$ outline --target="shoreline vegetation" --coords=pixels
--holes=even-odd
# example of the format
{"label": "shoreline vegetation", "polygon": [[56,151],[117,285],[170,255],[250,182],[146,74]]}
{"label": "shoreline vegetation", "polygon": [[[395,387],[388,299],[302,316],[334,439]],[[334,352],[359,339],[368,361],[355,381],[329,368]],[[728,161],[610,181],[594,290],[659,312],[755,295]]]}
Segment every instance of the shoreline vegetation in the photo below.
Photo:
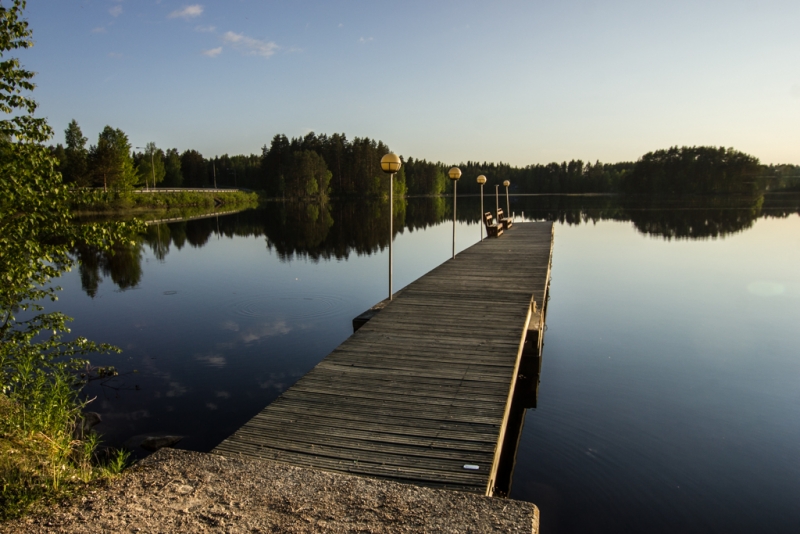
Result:
{"label": "shoreline vegetation", "polygon": [[126,452],[104,450],[91,426],[96,419],[85,411],[91,401],[81,394],[87,381],[115,372],[110,368],[94,369],[84,357],[93,354],[119,352],[118,348],[72,334],[68,325],[71,318],[58,311],[47,311],[44,304],[57,301],[59,289],[54,280],[76,265],[71,253],[78,243],[104,250],[133,243],[133,235],[142,230],[136,222],[73,225],[69,206],[85,193],[68,190],[46,145],[53,133],[45,119],[35,117],[37,102],[31,98],[34,73],[22,67],[20,61],[7,53],[32,47],[32,34],[24,18],[25,0],[15,0],[0,6],[0,108],[4,113],[0,121],[0,271],[3,279],[0,288],[0,522],[24,514],[28,511],[82,491],[89,483],[107,478],[125,468]]}
{"label": "shoreline vegetation", "polygon": [[236,208],[244,209],[258,206],[261,197],[258,193],[249,191],[216,191],[212,189],[208,191],[170,191],[164,192],[156,190],[145,192],[128,191],[124,192],[115,191],[109,192],[92,192],[76,198],[71,204],[72,212],[78,215],[146,211],[161,210],[165,211],[188,208],[201,208],[205,210],[210,210],[220,207],[227,209]]}
{"label": "shoreline vegetation", "polygon": [[[142,152],[132,151],[128,137],[122,130],[107,126],[100,132],[96,144],[89,146],[77,122],[73,119],[65,131],[65,143],[48,147],[66,184],[80,188],[100,187],[104,190],[124,194],[140,187],[232,188],[256,191],[268,198],[323,200],[331,197],[388,198],[388,181],[380,168],[380,158],[391,150],[384,142],[366,137],[349,140],[344,133],[320,134],[311,133],[291,140],[282,134],[274,136],[269,146],[264,145],[260,154],[206,157],[195,150],[160,149],[150,142]],[[731,148],[707,146],[675,147],[648,152],[634,162],[603,163],[574,160],[516,167],[507,164],[471,161],[455,164],[463,171],[458,187],[460,194],[480,194],[477,176],[486,175],[489,187],[510,180],[510,194],[547,194],[611,193],[656,195],[669,194],[753,194],[770,191],[800,191],[800,164],[762,165],[756,157]],[[451,189],[446,173],[451,164],[401,156],[403,164],[393,179],[395,197],[448,194]]]}

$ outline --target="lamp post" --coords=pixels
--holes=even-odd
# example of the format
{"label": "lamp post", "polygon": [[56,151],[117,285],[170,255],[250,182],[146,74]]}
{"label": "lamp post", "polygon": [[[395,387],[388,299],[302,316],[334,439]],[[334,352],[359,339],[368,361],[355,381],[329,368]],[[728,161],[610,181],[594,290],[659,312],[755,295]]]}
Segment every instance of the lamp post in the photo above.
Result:
{"label": "lamp post", "polygon": [[[154,152],[156,150],[152,150],[151,153],[151,169],[153,178],[154,188],[155,190],[155,184],[154,165],[154,158],[153,160]],[[145,147],[135,147],[138,149],[146,150],[149,148]],[[148,190],[148,187],[146,177],[145,178],[145,189]]]}
{"label": "lamp post", "polygon": [[380,163],[383,172],[389,174],[389,204],[390,208],[389,217],[389,300],[393,300],[392,283],[392,262],[393,222],[393,176],[400,168],[402,164],[401,160],[395,153],[390,153],[383,156]]}
{"label": "lamp post", "polygon": [[484,215],[483,192],[483,187],[487,180],[484,175],[477,176],[477,183],[480,184],[481,198],[481,206],[479,223],[480,229],[480,239],[483,240],[483,226],[484,222],[483,219]]}
{"label": "lamp post", "polygon": [[506,217],[511,217],[508,189],[510,185],[510,181],[506,179],[503,183],[506,189],[507,209]]}
{"label": "lamp post", "polygon": [[462,171],[457,167],[452,167],[448,172],[448,177],[453,182],[454,188],[454,197],[453,204],[454,202],[453,213],[453,233],[452,254],[452,258],[455,259],[455,246],[456,224],[456,210],[457,188],[457,180],[461,177]]}
{"label": "lamp post", "polygon": [[[499,211],[499,184],[496,184],[496,209],[495,216],[497,216],[497,212]],[[498,219],[498,223],[499,225],[499,221]]]}

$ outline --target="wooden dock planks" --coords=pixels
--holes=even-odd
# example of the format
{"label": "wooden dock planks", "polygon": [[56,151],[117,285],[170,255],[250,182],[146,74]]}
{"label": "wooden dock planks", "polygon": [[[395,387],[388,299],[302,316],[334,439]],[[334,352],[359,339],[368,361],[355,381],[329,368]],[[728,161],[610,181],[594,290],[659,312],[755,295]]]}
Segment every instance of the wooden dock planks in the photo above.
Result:
{"label": "wooden dock planks", "polygon": [[[524,339],[534,299],[540,307],[547,290],[552,249],[553,225],[549,223],[517,223],[500,237],[483,240],[419,278],[280,397],[213,450],[220,455],[239,454],[298,465],[418,484],[492,494]],[[466,464],[479,466],[477,470],[465,469]]]}

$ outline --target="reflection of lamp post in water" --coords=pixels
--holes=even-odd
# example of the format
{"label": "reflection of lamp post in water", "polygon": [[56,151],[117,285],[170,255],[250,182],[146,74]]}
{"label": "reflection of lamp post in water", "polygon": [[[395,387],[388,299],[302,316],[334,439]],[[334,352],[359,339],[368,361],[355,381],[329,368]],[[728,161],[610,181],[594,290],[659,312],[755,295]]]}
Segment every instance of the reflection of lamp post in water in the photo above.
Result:
{"label": "reflection of lamp post in water", "polygon": [[[154,187],[155,190],[155,184],[154,165],[154,161],[153,156],[154,150],[152,150],[150,156],[151,154],[151,167],[153,179]],[[139,149],[146,150],[150,147],[136,147],[136,149]],[[145,175],[145,189],[148,190],[147,180]]]}
{"label": "reflection of lamp post in water", "polygon": [[393,231],[393,176],[400,168],[402,164],[401,160],[395,153],[390,153],[383,156],[380,163],[382,171],[390,175],[389,186],[389,205],[390,209],[389,216],[389,300],[393,299],[392,284],[392,253]]}
{"label": "reflection of lamp post in water", "polygon": [[480,184],[480,188],[481,194],[480,193],[481,202],[481,206],[479,223],[480,229],[480,239],[483,239],[484,210],[483,197],[483,187],[487,180],[484,175],[477,176],[477,183]]}
{"label": "reflection of lamp post in water", "polygon": [[506,189],[507,206],[507,210],[506,217],[511,217],[508,189],[510,185],[510,181],[506,179],[503,183]]}
{"label": "reflection of lamp post in water", "polygon": [[457,182],[461,175],[461,170],[457,167],[452,167],[448,172],[448,176],[453,183],[454,187],[453,228],[452,258],[456,257],[455,256],[455,246],[456,224],[456,210],[457,188]]}

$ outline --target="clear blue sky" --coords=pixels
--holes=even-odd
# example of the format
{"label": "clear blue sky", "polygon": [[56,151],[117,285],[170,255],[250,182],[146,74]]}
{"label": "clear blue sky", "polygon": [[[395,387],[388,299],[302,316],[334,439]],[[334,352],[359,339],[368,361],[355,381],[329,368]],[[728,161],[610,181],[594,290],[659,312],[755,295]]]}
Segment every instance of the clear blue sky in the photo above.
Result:
{"label": "clear blue sky", "polygon": [[635,159],[649,151],[674,145],[710,145],[732,147],[753,154],[766,163],[800,163],[800,1],[524,1],[293,1],[219,0],[187,3],[168,0],[100,0],[82,1],[30,0],[26,15],[34,32],[35,48],[19,53],[24,65],[37,71],[35,96],[62,143],[66,124],[74,117],[92,143],[106,123],[127,133],[134,147],[153,140],[159,147],[196,148],[206,156],[258,152],[277,132],[296,137],[311,131],[378,138],[402,155],[445,161],[505,161],[517,166],[576,158],[609,162]]}

